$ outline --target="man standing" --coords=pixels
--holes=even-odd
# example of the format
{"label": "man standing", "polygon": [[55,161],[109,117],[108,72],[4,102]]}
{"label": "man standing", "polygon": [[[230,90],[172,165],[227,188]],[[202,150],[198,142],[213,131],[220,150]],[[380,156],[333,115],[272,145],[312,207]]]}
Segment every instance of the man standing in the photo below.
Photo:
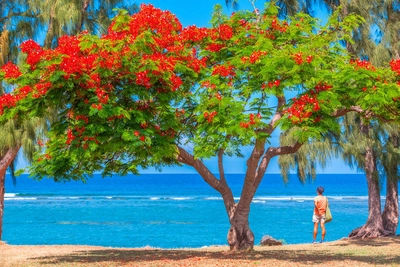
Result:
{"label": "man standing", "polygon": [[314,224],[313,238],[313,242],[311,243],[316,243],[316,239],[318,231],[318,223],[320,223],[321,229],[321,239],[320,243],[324,242],[325,234],[326,234],[325,225],[325,216],[327,204],[327,198],[322,195],[324,191],[324,187],[320,186],[316,190],[318,195],[314,198],[314,209],[313,218],[312,220]]}

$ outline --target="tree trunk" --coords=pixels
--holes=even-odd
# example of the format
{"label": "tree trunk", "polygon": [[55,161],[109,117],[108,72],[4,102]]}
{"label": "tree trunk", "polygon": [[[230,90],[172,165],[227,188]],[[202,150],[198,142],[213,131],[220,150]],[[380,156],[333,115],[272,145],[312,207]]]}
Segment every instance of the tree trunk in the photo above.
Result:
{"label": "tree trunk", "polygon": [[398,181],[397,179],[393,179],[393,177],[389,178],[388,176],[387,183],[387,187],[385,207],[382,216],[383,225],[384,229],[390,233],[390,235],[395,235],[397,230],[399,217],[398,193]]}
{"label": "tree trunk", "polygon": [[0,176],[0,242],[2,239],[2,228],[3,223],[4,205],[5,185],[5,175],[1,175],[3,176]]}
{"label": "tree trunk", "polygon": [[[385,207],[382,215],[383,225],[384,229],[391,233],[393,235],[395,235],[397,230],[399,218],[398,190],[398,174],[397,176],[398,168],[398,162],[396,157],[394,160],[389,161],[386,169],[387,177],[387,187]],[[399,148],[399,138],[397,135],[393,134],[389,140],[392,144],[394,148]]]}
{"label": "tree trunk", "polygon": [[4,155],[0,159],[0,242],[2,239],[2,228],[3,224],[4,206],[5,185],[5,177],[6,171],[8,167],[15,158],[19,150],[19,147],[15,147],[13,148],[9,148]]}
{"label": "tree trunk", "polygon": [[294,153],[298,151],[301,146],[301,143],[296,143],[291,146],[284,146],[276,148],[270,146],[265,154],[264,149],[265,144],[263,141],[257,140],[252,154],[247,162],[247,169],[241,197],[235,208],[234,212],[230,216],[231,227],[228,233],[228,241],[231,250],[252,250],[254,245],[254,235],[249,227],[248,218],[250,211],[250,206],[258,187],[264,176],[271,159],[276,156]]}
{"label": "tree trunk", "polygon": [[[381,204],[379,184],[378,175],[376,169],[376,161],[373,149],[368,145],[365,150],[365,167],[364,165],[367,180],[368,190],[368,207],[369,213],[367,221],[365,225],[353,230],[349,235],[350,238],[374,238],[388,235],[387,231],[384,230],[383,225],[381,213]],[[361,132],[367,136],[369,132],[369,125],[362,124],[361,127]]]}
{"label": "tree trunk", "polygon": [[56,7],[51,7],[50,14],[49,22],[48,23],[48,27],[45,38],[44,44],[44,48],[46,48],[48,49],[52,47],[53,37],[54,39],[55,33],[55,12],[54,8]]}
{"label": "tree trunk", "polygon": [[87,16],[87,10],[89,6],[90,2],[89,0],[84,0],[83,3],[81,10],[81,14],[76,25],[75,31],[74,34],[75,35],[81,32],[82,31],[84,22]]}
{"label": "tree trunk", "polygon": [[[243,205],[244,199],[243,197],[236,205],[233,194],[225,179],[222,161],[223,152],[222,148],[218,154],[218,161],[220,177],[218,180],[208,169],[201,160],[196,159],[184,149],[178,146],[179,152],[178,160],[181,162],[194,167],[204,180],[213,188],[220,193],[223,199],[231,227],[230,227],[227,237],[231,250],[251,250],[254,245],[254,235],[249,226],[248,220],[250,205]],[[253,196],[255,191],[249,193]]]}
{"label": "tree trunk", "polygon": [[238,250],[252,250],[254,245],[254,235],[249,226],[248,219],[249,211],[236,209],[235,211],[234,218],[231,222],[231,226],[228,232],[227,240],[231,250],[237,251]]}
{"label": "tree trunk", "polygon": [[[196,159],[183,148],[178,146],[179,153],[177,156],[177,160],[182,163],[193,167],[209,185],[221,194],[229,218],[230,226],[227,237],[230,249],[234,251],[241,250],[252,250],[254,245],[254,235],[249,226],[248,220],[250,211],[250,206],[257,189],[265,173],[271,159],[276,156],[294,153],[302,146],[297,142],[291,146],[273,147],[269,147],[265,154],[265,139],[257,139],[251,155],[247,161],[247,170],[245,176],[243,187],[239,202],[235,203],[233,194],[225,178],[223,164],[224,149],[218,150],[218,158],[219,180],[213,175],[200,159]],[[282,112],[281,108],[285,103],[285,97],[281,96],[278,99],[277,111],[264,132],[271,134],[274,130],[279,120],[282,116]]]}

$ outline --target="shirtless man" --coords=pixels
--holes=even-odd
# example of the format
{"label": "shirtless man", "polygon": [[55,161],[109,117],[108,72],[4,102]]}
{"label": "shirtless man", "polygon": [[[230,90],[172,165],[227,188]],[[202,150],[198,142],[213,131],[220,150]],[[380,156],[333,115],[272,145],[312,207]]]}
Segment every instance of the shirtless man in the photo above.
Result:
{"label": "shirtless man", "polygon": [[316,243],[316,239],[318,231],[318,223],[320,223],[321,229],[322,230],[321,235],[321,239],[320,243],[324,242],[325,234],[326,234],[325,223],[325,216],[327,204],[327,199],[326,197],[322,195],[324,191],[324,187],[320,186],[316,190],[318,195],[314,198],[314,211],[312,220],[314,224],[313,238],[313,242],[311,243]]}

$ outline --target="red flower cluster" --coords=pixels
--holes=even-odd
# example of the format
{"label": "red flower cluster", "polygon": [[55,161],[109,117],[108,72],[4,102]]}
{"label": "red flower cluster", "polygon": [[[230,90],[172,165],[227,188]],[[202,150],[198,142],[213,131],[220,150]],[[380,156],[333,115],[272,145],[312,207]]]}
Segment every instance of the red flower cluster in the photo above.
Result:
{"label": "red flower cluster", "polygon": [[99,100],[99,102],[104,104],[108,103],[108,98],[109,98],[107,93],[102,89],[100,88],[96,88],[96,94]]}
{"label": "red flower cluster", "polygon": [[31,66],[31,69],[35,69],[36,68],[36,64],[40,61],[41,58],[44,54],[44,50],[42,50],[42,49],[39,44],[38,44],[32,40],[28,40],[24,42],[20,45],[20,47],[21,51],[27,54],[26,62]]}
{"label": "red flower cluster", "polygon": [[31,69],[35,69],[37,64],[40,60],[43,55],[43,51],[41,50],[39,51],[35,51],[29,54],[28,55],[26,61],[31,67]]}
{"label": "red flower cluster", "polygon": [[208,81],[206,81],[202,83],[201,86],[201,87],[213,89],[216,89],[216,85],[214,84],[212,84]]}
{"label": "red flower cluster", "polygon": [[120,67],[121,66],[120,62],[120,58],[121,56],[119,53],[115,52],[104,51],[100,51],[99,54],[99,58],[98,60],[101,68],[112,70]]}
{"label": "red flower cluster", "polygon": [[264,33],[266,38],[273,40],[277,39],[276,38],[275,34],[269,29],[265,31],[262,31],[262,33]]}
{"label": "red flower cluster", "polygon": [[[240,122],[240,127],[248,129],[247,128],[251,125],[252,125],[256,124],[255,117],[256,116],[252,113],[250,114],[249,115],[249,122]],[[259,119],[263,118],[262,117],[260,113],[258,113],[256,117]]]}
{"label": "red flower cluster", "polygon": [[181,117],[186,113],[185,109],[180,109],[176,108],[175,111],[175,115],[177,118]]}
{"label": "red flower cluster", "polygon": [[30,39],[24,42],[20,45],[20,48],[23,53],[29,54],[34,52],[41,51],[42,49],[39,44],[38,44],[34,41]]}
{"label": "red flower cluster", "polygon": [[301,122],[305,119],[308,118],[313,115],[313,113],[321,109],[320,108],[317,97],[315,97],[307,95],[302,95],[299,99],[295,98],[293,100],[293,105],[285,110],[284,113],[288,114],[288,118],[294,123]]}
{"label": "red flower cluster", "polygon": [[248,62],[250,62],[252,64],[256,63],[261,57],[267,54],[267,52],[263,51],[254,51],[250,56],[250,57],[245,56],[241,58],[242,63],[245,64]]}
{"label": "red flower cluster", "polygon": [[278,79],[273,82],[268,82],[267,84],[263,83],[261,87],[263,90],[268,86],[270,88],[275,87],[273,86],[278,87],[280,86],[280,80]]}
{"label": "red flower cluster", "polygon": [[52,85],[51,82],[43,82],[35,85],[35,93],[31,96],[34,98],[38,98],[44,95],[45,95],[49,88],[51,88]]}
{"label": "red flower cluster", "polygon": [[206,63],[208,59],[207,57],[202,57],[204,58],[199,59],[195,57],[190,57],[192,58],[185,57],[187,58],[183,58],[183,60],[186,60],[187,64],[187,66],[194,70],[194,71],[198,73],[202,70],[201,69],[206,67]]}
{"label": "red flower cluster", "polygon": [[184,28],[181,34],[182,39],[188,41],[197,43],[202,41],[206,38],[208,37],[208,29],[204,28],[199,28],[195,26],[190,26],[185,28]]}
{"label": "red flower cluster", "polygon": [[16,90],[16,94],[15,95],[18,101],[19,100],[23,99],[33,90],[32,87],[28,86],[24,86]]}
{"label": "red flower cluster", "polygon": [[87,125],[89,121],[89,120],[87,116],[85,115],[78,115],[74,118],[76,118],[76,120],[83,120]]}
{"label": "red flower cluster", "polygon": [[211,52],[217,52],[219,51],[224,47],[226,46],[222,44],[212,43],[210,44],[206,47],[206,51],[207,50]]}
{"label": "red flower cluster", "polygon": [[362,68],[363,69],[371,70],[375,70],[375,67],[370,62],[366,60],[362,60],[358,59],[359,60],[353,60],[349,62],[354,65],[355,65],[355,68],[358,69]]}
{"label": "red flower cluster", "polygon": [[400,59],[396,59],[398,60],[392,60],[390,63],[390,64],[392,71],[396,72],[398,76],[399,74],[400,76]]}
{"label": "red flower cluster", "polygon": [[[300,65],[304,63],[304,60],[302,52],[299,52],[291,56],[293,57],[295,62],[296,62],[296,64]],[[305,60],[308,64],[312,64],[310,63],[313,61],[313,57],[312,55],[308,55]]]}
{"label": "red flower cluster", "polygon": [[233,35],[233,31],[231,27],[229,25],[223,24],[218,27],[219,36],[221,40],[227,40],[231,39]]}
{"label": "red flower cluster", "polygon": [[212,122],[213,119],[217,113],[216,111],[211,111],[213,112],[209,113],[206,111],[203,115],[206,120],[207,118],[207,120],[209,123]]}
{"label": "red flower cluster", "polygon": [[180,77],[176,75],[175,75],[171,77],[172,87],[172,91],[176,91],[182,84],[183,83]]}
{"label": "red flower cluster", "polygon": [[166,130],[160,130],[160,128],[157,124],[155,127],[155,128],[157,132],[160,136],[167,136],[171,138],[175,137],[176,131],[170,128]]}
{"label": "red flower cluster", "polygon": [[295,64],[301,65],[303,62],[303,57],[302,52],[300,52],[293,55],[294,61],[297,63]]}
{"label": "red flower cluster", "polygon": [[288,28],[288,26],[287,22],[285,22],[281,25],[276,17],[274,17],[271,23],[271,28],[278,31],[282,32],[286,32]]}
{"label": "red flower cluster", "polygon": [[218,28],[209,29],[207,33],[208,37],[215,41],[215,40],[226,41],[231,39],[233,35],[233,30],[230,25],[224,24],[222,24],[217,27]]}
{"label": "red flower cluster", "polygon": [[174,71],[177,60],[175,57],[169,56],[159,53],[154,53],[156,54],[148,55],[144,55],[143,57],[143,61],[148,60],[150,60],[156,63],[158,67],[158,71],[161,72],[166,72],[166,71],[170,72]]}
{"label": "red flower cluster", "polygon": [[64,78],[67,79],[69,78],[71,74],[76,73],[80,73],[82,69],[79,63],[79,58],[75,56],[73,57],[64,57],[60,65],[60,69],[66,73],[66,75],[64,75]]}
{"label": "red flower cluster", "polygon": [[148,76],[148,70],[146,70],[144,71],[138,72],[136,75],[136,84],[145,86],[146,88],[150,88],[152,86],[150,78]]}
{"label": "red flower cluster", "polygon": [[10,62],[8,62],[8,63],[2,66],[1,70],[6,73],[4,77],[7,79],[10,79],[17,78],[22,74],[19,69],[18,66]]}
{"label": "red flower cluster", "polygon": [[60,53],[63,54],[71,56],[76,56],[80,55],[81,51],[79,45],[80,41],[79,41],[78,37],[74,36],[61,36],[58,40],[58,46],[55,50]]}
{"label": "red flower cluster", "polygon": [[4,107],[10,108],[15,106],[16,104],[17,99],[13,95],[9,94],[4,94],[0,96],[0,115],[2,115],[4,110]]}
{"label": "red flower cluster", "polygon": [[322,91],[326,91],[332,88],[333,88],[333,86],[328,84],[329,83],[323,82],[325,83],[318,83],[315,87],[315,92],[318,93]]}
{"label": "red flower cluster", "polygon": [[224,77],[228,77],[229,76],[234,77],[235,75],[234,68],[233,66],[217,65],[218,66],[214,66],[213,70],[212,75],[219,75]]}
{"label": "red flower cluster", "polygon": [[69,128],[67,131],[67,139],[66,144],[69,145],[70,145],[72,141],[76,138],[74,135],[72,131],[73,130]]}
{"label": "red flower cluster", "polygon": [[[400,77],[400,59],[396,59],[398,60],[392,60],[390,63],[390,64],[392,71],[396,72],[399,77]],[[393,98],[393,101],[400,101],[400,96],[398,97]],[[398,84],[400,87],[400,81],[399,79]]]}
{"label": "red flower cluster", "polygon": [[121,119],[124,118],[124,115],[120,114],[122,115],[118,115],[117,117],[117,115],[109,117],[108,120],[108,121],[112,121],[117,119]]}
{"label": "red flower cluster", "polygon": [[142,33],[149,30],[161,36],[167,36],[174,32],[178,32],[182,31],[182,26],[178,19],[171,12],[167,11],[163,11],[154,7],[153,5],[140,4],[140,11],[132,16],[128,26],[130,30],[126,30],[126,25],[120,25],[121,28],[117,28],[115,22],[116,20],[113,21],[108,29],[109,34],[104,37],[107,39],[111,39],[115,40],[124,38],[128,33],[133,40]]}

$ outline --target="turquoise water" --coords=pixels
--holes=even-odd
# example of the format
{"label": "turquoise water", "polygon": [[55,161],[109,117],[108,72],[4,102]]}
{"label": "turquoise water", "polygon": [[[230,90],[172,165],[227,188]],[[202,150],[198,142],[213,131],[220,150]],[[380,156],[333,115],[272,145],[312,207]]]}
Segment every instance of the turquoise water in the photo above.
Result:
{"label": "turquoise water", "polygon": [[[214,245],[227,245],[226,239],[229,223],[221,197],[196,174],[147,174],[139,176],[114,177],[103,178],[96,176],[84,184],[80,182],[56,183],[51,180],[34,181],[24,176],[19,177],[15,187],[10,178],[6,176],[6,188],[3,241],[14,245],[66,244],[97,245],[115,247],[141,247],[148,246],[164,248],[199,247]],[[312,223],[313,199],[316,187],[322,184],[329,199],[334,220],[327,225],[327,242],[345,237],[355,228],[365,223],[368,214],[366,181],[364,175],[355,174],[347,175],[319,175],[316,180],[302,185],[295,175],[286,186],[278,174],[271,174],[264,177],[251,206],[250,226],[255,235],[256,243],[260,241],[263,235],[270,235],[277,239],[284,240],[287,244],[308,243],[312,240]],[[230,174],[227,178],[237,200],[239,199],[243,174]]]}

